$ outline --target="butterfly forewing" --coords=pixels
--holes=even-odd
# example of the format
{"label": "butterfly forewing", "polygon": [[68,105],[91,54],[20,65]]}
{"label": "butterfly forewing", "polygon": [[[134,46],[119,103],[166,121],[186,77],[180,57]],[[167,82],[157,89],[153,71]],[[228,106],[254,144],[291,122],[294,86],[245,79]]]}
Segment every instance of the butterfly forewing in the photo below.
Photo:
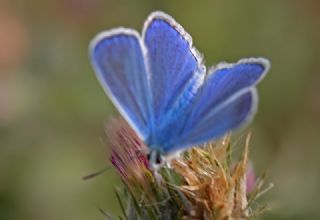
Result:
{"label": "butterfly forewing", "polygon": [[141,138],[145,139],[150,134],[149,124],[148,124],[151,119],[150,111],[152,102],[150,92],[147,73],[144,61],[143,50],[137,33],[127,29],[117,29],[110,32],[106,32],[99,35],[92,41],[91,48],[91,57],[93,66],[99,80],[107,94],[122,114],[136,131]]}
{"label": "butterfly forewing", "polygon": [[150,137],[149,144],[157,146],[161,145],[165,142],[177,136],[169,125],[179,117],[184,114],[186,110],[192,102],[199,88],[203,82],[205,74],[205,68],[201,65],[200,58],[195,50],[192,49],[190,36],[170,17],[162,13],[157,12],[151,15],[145,24],[144,35],[144,40],[147,50],[147,59],[149,66],[150,76],[150,83],[152,91],[153,99],[154,129],[153,136]]}

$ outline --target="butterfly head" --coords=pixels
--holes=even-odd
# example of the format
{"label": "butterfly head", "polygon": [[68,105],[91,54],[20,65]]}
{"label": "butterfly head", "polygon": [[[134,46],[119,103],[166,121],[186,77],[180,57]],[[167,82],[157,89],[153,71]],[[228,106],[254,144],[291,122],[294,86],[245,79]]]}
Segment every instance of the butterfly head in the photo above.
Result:
{"label": "butterfly head", "polygon": [[163,153],[159,150],[155,149],[153,149],[148,153],[147,157],[149,162],[149,168],[152,170],[158,170],[163,164],[165,160],[164,159]]}

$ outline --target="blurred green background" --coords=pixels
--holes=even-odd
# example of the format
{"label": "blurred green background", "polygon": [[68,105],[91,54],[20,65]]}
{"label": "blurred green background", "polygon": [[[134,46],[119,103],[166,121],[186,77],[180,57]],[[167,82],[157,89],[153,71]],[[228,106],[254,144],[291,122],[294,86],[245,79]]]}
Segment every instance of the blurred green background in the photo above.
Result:
{"label": "blurred green background", "polygon": [[103,219],[98,207],[117,214],[119,210],[113,191],[120,183],[114,169],[90,181],[82,181],[81,177],[108,165],[104,128],[109,118],[117,114],[98,83],[90,66],[87,51],[88,43],[97,32],[119,26],[125,26],[141,30],[145,17],[154,10],[162,10],[173,16],[193,36],[194,44],[204,55],[207,67],[221,61],[233,62],[243,57],[262,56],[269,58],[273,67],[259,87],[260,97],[260,111],[249,129],[254,132],[251,147],[251,157],[257,172],[269,170],[269,179],[276,185],[264,198],[273,209],[260,219],[320,219],[320,174],[319,170],[320,140],[320,2],[316,0],[206,0],[200,1],[188,0],[29,0],[1,0],[0,5],[0,220],[38,220]]}

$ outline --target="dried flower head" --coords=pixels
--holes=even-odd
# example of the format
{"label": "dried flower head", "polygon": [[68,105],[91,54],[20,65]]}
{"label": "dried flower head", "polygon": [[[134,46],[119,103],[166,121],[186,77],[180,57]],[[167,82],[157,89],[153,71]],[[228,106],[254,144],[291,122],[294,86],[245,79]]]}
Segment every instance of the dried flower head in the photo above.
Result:
{"label": "dried flower head", "polygon": [[179,157],[171,161],[168,166],[163,166],[159,171],[155,172],[149,170],[145,144],[141,141],[127,123],[122,120],[114,120],[107,130],[111,148],[111,161],[120,175],[125,185],[124,189],[117,192],[118,198],[123,209],[123,213],[129,220],[134,219],[166,219],[221,220],[232,219],[236,220],[253,218],[265,209],[265,207],[253,208],[253,203],[261,194],[264,177],[256,181],[253,172],[253,167],[248,161],[248,150],[250,135],[247,136],[245,147],[240,160],[236,162],[231,160],[232,149],[231,138],[230,134],[226,135],[221,139],[209,144],[198,146],[187,151]]}
{"label": "dried flower head", "polygon": [[147,158],[145,154],[147,148],[145,144],[141,141],[132,129],[124,120],[121,119],[117,120],[113,120],[107,128],[106,131],[108,138],[111,151],[111,155],[110,160],[113,165],[116,169],[120,175],[123,181],[129,186],[135,183],[140,183],[138,184],[144,185],[150,181],[149,178],[152,178],[152,174],[148,168],[149,167]]}

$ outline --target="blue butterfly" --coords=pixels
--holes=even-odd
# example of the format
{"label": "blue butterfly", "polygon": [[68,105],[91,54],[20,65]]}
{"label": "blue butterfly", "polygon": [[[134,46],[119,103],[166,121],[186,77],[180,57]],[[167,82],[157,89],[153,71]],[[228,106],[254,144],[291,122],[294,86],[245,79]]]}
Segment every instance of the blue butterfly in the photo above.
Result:
{"label": "blue butterfly", "polygon": [[148,147],[151,164],[155,166],[162,161],[164,157],[196,145],[204,143],[218,138],[230,131],[243,126],[250,122],[256,112],[258,99],[255,86],[264,77],[270,66],[269,61],[263,58],[256,58],[242,59],[234,64],[221,63],[210,69],[207,74],[199,53],[192,45],[192,40],[189,34],[170,16],[162,12],[153,12],[146,21],[143,28],[142,37],[135,30],[124,28],[118,28],[98,34],[92,41],[90,45],[90,53],[92,64],[98,79],[107,94],[121,114],[128,122]]}

